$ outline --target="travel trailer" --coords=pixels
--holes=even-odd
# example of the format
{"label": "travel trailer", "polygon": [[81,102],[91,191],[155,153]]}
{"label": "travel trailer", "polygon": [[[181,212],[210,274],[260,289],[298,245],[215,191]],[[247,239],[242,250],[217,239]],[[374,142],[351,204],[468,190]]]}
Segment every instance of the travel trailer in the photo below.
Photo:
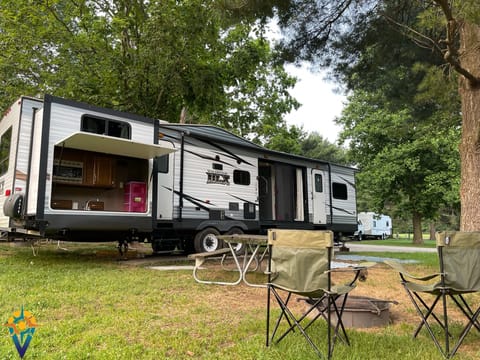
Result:
{"label": "travel trailer", "polygon": [[353,234],[357,227],[354,169],[322,161],[269,150],[215,126],[203,125],[172,124],[47,95],[42,99],[23,97],[13,104],[0,122],[0,205],[5,210],[0,222],[4,236],[10,239],[39,237],[72,241],[118,241],[122,244],[132,241],[150,241],[154,251],[181,249],[191,252],[215,251],[225,245],[216,237],[220,234],[245,233],[264,233],[270,228],[331,229],[339,242]]}
{"label": "travel trailer", "polygon": [[380,214],[376,214],[373,212],[359,212],[358,215],[358,228],[354,235],[357,240],[360,240],[368,238],[381,239],[386,239],[392,235],[392,222],[391,217],[386,215]]}

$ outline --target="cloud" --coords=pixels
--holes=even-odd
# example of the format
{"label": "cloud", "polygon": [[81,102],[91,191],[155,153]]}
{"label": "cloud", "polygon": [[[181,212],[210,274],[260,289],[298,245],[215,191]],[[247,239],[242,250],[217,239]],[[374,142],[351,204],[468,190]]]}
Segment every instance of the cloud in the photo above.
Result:
{"label": "cloud", "polygon": [[303,105],[297,110],[292,112],[285,116],[287,123],[292,125],[303,126],[304,130],[308,132],[316,131],[325,138],[332,142],[336,141],[341,128],[333,122],[334,118],[340,115],[343,108],[345,97],[334,92],[335,84],[324,80],[325,75],[322,73],[312,73],[305,64],[301,67],[296,67],[292,65],[287,65],[286,69],[290,74],[298,78],[297,85],[289,92]]}

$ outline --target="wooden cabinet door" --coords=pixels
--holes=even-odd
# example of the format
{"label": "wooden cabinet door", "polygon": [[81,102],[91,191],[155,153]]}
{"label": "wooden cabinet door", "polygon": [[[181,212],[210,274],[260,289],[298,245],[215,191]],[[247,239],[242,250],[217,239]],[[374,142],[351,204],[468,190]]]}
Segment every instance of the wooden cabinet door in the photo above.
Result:
{"label": "wooden cabinet door", "polygon": [[93,157],[89,156],[85,156],[84,165],[84,176],[83,183],[84,185],[93,186],[94,184],[94,168]]}
{"label": "wooden cabinet door", "polygon": [[87,154],[84,164],[84,182],[83,184],[88,186],[111,187],[115,186],[114,177],[113,161],[111,157],[99,155],[95,155]]}
{"label": "wooden cabinet door", "polygon": [[98,186],[114,186],[113,167],[113,162],[110,157],[98,156],[94,156],[93,167],[93,185]]}

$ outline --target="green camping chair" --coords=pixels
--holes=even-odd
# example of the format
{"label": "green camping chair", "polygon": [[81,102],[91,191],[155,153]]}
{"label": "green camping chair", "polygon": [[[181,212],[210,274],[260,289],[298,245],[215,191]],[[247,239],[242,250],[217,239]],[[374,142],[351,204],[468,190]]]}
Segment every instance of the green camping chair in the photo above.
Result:
{"label": "green camping chair", "polygon": [[[472,327],[476,327],[480,332],[480,326],[478,319],[480,312],[480,305],[478,300],[474,311],[464,295],[480,291],[480,232],[444,232],[436,234],[437,249],[439,258],[440,272],[422,277],[417,277],[406,272],[403,266],[395,261],[384,261],[400,273],[401,282],[421,319],[420,323],[412,336],[416,337],[422,328],[425,327],[438,349],[446,359],[453,357]],[[452,330],[449,326],[448,307],[453,304],[465,315],[468,321],[459,334],[454,335]],[[439,324],[441,331],[439,335],[435,334],[434,324]],[[449,297],[453,302],[446,302]],[[430,281],[437,277],[438,281]],[[436,308],[441,307],[440,311]]]}
{"label": "green camping chair", "polygon": [[[319,357],[325,357],[306,330],[320,317],[324,318],[327,322],[327,340],[328,344],[327,359],[331,358],[337,338],[342,340],[349,345],[349,340],[342,322],[342,314],[349,293],[355,286],[354,284],[360,276],[362,268],[355,268],[351,281],[341,286],[332,285],[331,272],[331,263],[333,252],[333,235],[332,231],[286,230],[273,229],[268,231],[268,243],[270,255],[267,271],[268,276],[266,345],[279,342],[296,329],[300,331]],[[299,295],[306,300],[307,308],[303,314],[297,315],[288,307],[293,294]],[[282,311],[281,312],[270,335],[271,307],[271,293]],[[280,332],[280,323],[286,323],[287,328]],[[337,315],[335,324],[332,323],[333,314]]]}

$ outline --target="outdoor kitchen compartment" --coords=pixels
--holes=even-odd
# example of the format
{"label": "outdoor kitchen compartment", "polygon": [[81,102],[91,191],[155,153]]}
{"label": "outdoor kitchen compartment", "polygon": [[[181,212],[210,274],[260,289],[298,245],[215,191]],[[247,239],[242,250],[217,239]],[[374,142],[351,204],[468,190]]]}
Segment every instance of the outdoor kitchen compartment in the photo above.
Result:
{"label": "outdoor kitchen compartment", "polygon": [[136,182],[132,181],[125,184],[124,193],[124,211],[133,212],[146,212],[146,202],[147,190],[145,182]]}
{"label": "outdoor kitchen compartment", "polygon": [[53,169],[53,180],[55,181],[68,183],[79,184],[83,183],[83,162],[78,161],[64,160],[55,159]]}

